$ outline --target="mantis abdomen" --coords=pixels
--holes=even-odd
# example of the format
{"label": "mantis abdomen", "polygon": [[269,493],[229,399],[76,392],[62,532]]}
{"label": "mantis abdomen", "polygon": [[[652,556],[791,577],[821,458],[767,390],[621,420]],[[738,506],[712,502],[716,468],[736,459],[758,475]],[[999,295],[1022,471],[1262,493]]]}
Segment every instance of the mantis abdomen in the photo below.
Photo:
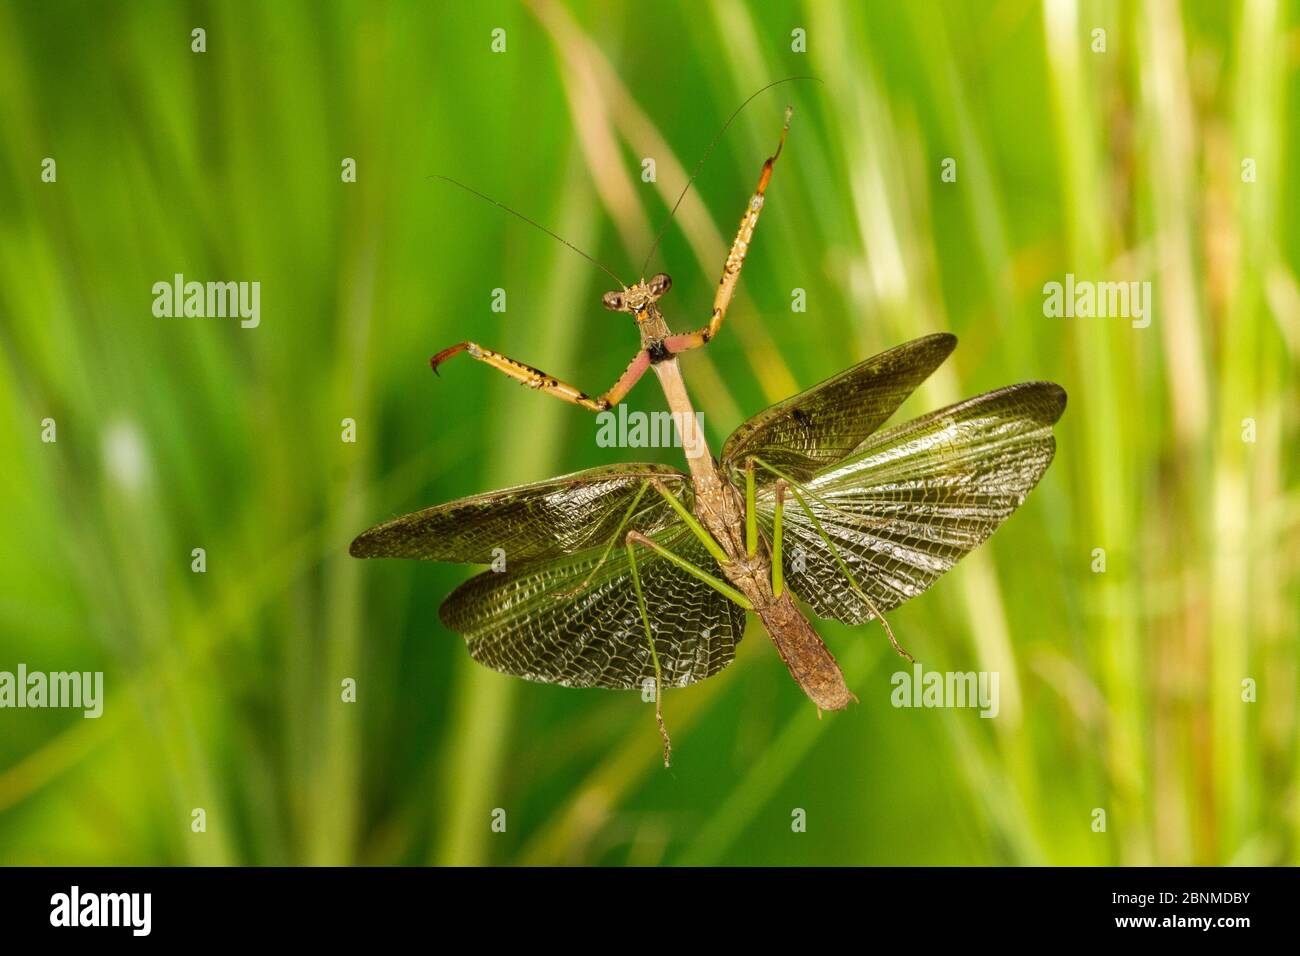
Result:
{"label": "mantis abdomen", "polygon": [[787,590],[781,597],[756,611],[792,676],[818,708],[825,710],[840,710],[856,699],[847,687],[842,674],[833,656]]}

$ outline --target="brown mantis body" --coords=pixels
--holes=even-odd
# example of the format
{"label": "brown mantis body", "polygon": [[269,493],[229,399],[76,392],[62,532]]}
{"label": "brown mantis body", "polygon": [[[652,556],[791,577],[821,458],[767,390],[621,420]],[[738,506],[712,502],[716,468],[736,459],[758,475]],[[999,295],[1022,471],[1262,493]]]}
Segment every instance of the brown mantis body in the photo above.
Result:
{"label": "brown mantis body", "polygon": [[[918,594],[985,538],[1019,506],[1052,460],[1055,446],[1051,429],[1065,407],[1064,391],[1049,382],[1030,382],[995,390],[884,431],[877,431],[912,391],[950,354],[957,340],[946,333],[924,336],[873,357],[751,418],[728,437],[719,460],[710,454],[683,379],[678,356],[706,345],[719,331],[734,293],[790,124],[788,107],[780,143],[765,163],[726,259],[708,324],[688,334],[673,334],[658,306],[672,280],[662,273],[604,295],[604,307],[636,318],[641,347],[615,385],[594,398],[563,381],[473,342],[461,342],[433,356],[433,370],[461,351],[534,389],[599,413],[619,403],[649,368],[658,378],[686,453],[689,475],[663,465],[615,465],[461,500],[400,517],[372,528],[353,541],[352,555],[488,563],[488,548],[513,551],[523,563],[508,573],[485,572],[461,585],[439,609],[444,625],[465,636],[471,655],[489,667],[528,679],[567,686],[643,687],[652,681],[666,764],[671,750],[660,708],[661,683],[681,687],[713,675],[732,661],[749,610],[758,615],[795,681],[820,710],[839,710],[855,699],[829,651],[795,600],[796,594],[820,616],[854,624],[878,619],[896,650],[905,657],[882,613]],[[793,560],[791,551],[812,553],[814,561]],[[784,514],[787,494],[798,509]],[[785,535],[798,547],[783,550]]]}
{"label": "brown mantis body", "polygon": [[[791,112],[789,108],[777,151],[765,161],[756,190],[750,198],[725,263],[708,325],[688,334],[672,334],[657,303],[672,285],[664,273],[603,297],[606,308],[635,315],[642,347],[622,377],[605,393],[594,399],[567,383],[470,341],[457,344],[436,355],[431,363],[435,371],[444,360],[462,351],[530,387],[596,412],[605,411],[622,400],[648,368],[654,370],[682,436],[695,497],[695,515],[726,558],[718,562],[727,580],[741,593],[761,620],[795,680],[820,709],[839,710],[854,699],[833,656],[788,592],[774,593],[772,554],[764,542],[754,548],[743,539],[747,509],[737,489],[723,477],[700,429],[676,355],[706,345],[719,330],[731,300],[765,200],[765,193],[788,131]],[[656,546],[635,530],[627,531],[626,543],[651,548]]]}

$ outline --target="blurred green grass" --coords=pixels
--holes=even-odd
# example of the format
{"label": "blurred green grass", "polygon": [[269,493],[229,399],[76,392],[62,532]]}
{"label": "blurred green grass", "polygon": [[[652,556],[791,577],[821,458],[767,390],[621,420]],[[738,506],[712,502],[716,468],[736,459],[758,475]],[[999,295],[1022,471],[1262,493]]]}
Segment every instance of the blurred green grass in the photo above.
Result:
{"label": "blurred green grass", "polygon": [[[0,863],[1263,863],[1300,863],[1297,634],[1300,588],[1297,363],[1300,353],[1295,116],[1300,40],[1296,3],[1038,2],[688,4],[19,3],[0,6],[0,497],[0,668],[105,670],[107,705],[98,722],[63,711],[0,711]],[[1007,382],[1052,378],[1070,392],[1055,464],[1023,508],[988,544],[894,617],[894,628],[928,668],[1000,670],[1003,716],[890,708],[889,677],[899,667],[878,629],[819,624],[862,705],[818,721],[755,623],[729,671],[664,699],[677,760],[663,772],[653,722],[635,696],[528,685],[478,668],[435,615],[463,568],[351,561],[346,542],[371,522],[415,507],[610,461],[585,413],[521,391],[470,362],[430,376],[427,356],[468,336],[594,391],[614,381],[636,346],[632,328],[599,308],[604,276],[545,236],[428,176],[453,175],[538,219],[625,275],[635,269],[684,177],[734,106],[773,78],[815,74],[756,98],[719,143],[652,263],[674,274],[668,321],[682,330],[704,319],[731,231],[790,101],[795,123],[724,334],[682,364],[714,447],[745,417],[867,355],[939,328],[962,338],[955,357],[903,410],[915,413]],[[1042,284],[1070,273],[1092,279],[1150,279],[1157,308],[1152,326],[1042,316]],[[262,326],[151,316],[151,284],[173,276],[262,282]],[[649,379],[630,396],[633,409],[663,407]],[[615,456],[674,461],[669,451],[627,449]],[[341,678],[358,679],[358,703],[339,703]],[[342,157],[357,159],[358,182],[340,182]],[[39,441],[43,418],[57,419],[58,443]],[[189,571],[193,547],[207,549],[207,573]],[[190,52],[192,28],[207,29],[207,53]],[[957,182],[940,182],[942,158],[957,158]],[[341,419],[356,419],[359,441],[340,442]],[[807,290],[808,312],[790,312],[791,289]],[[58,183],[39,180],[45,156],[57,159]],[[640,182],[645,156],[657,159],[658,183]],[[192,808],[207,810],[207,833],[190,832]],[[489,310],[492,289],[507,289],[507,313]],[[807,833],[791,833],[792,809],[808,811]],[[495,807],[508,810],[506,833],[488,829]],[[1258,702],[1241,702],[1242,679],[1257,681]],[[807,54],[790,51],[794,28],[807,31]]]}

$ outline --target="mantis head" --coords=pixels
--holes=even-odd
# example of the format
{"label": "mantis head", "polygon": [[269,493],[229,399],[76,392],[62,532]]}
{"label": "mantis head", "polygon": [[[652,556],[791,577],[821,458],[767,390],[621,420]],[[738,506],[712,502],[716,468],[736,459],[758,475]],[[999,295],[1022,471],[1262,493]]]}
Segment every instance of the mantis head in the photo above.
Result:
{"label": "mantis head", "polygon": [[620,291],[612,291],[605,294],[602,299],[603,306],[610,311],[631,313],[638,323],[643,323],[657,314],[655,303],[671,288],[672,280],[667,273],[659,273],[648,281],[643,280]]}

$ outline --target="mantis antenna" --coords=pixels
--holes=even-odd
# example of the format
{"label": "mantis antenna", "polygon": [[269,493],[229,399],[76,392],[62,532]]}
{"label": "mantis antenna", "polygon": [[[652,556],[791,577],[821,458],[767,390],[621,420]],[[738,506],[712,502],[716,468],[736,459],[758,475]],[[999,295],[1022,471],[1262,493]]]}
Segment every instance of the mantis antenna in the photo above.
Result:
{"label": "mantis antenna", "polygon": [[693,170],[686,184],[673,205],[668,216],[662,224],[646,257],[641,270],[643,275],[668,226],[672,221],[682,201],[723,134],[739,114],[751,101],[762,93],[778,85],[799,80],[810,80],[821,82],[816,76],[792,76],[769,83],[752,94],[742,102],[728,118],[708,146]]}
{"label": "mantis antenna", "polygon": [[608,268],[596,260],[590,255],[552,231],[526,216],[503,203],[492,198],[465,184],[446,176],[435,174],[430,177],[442,180],[460,188],[507,212],[555,239],[602,270],[617,282],[622,289],[627,289],[626,284]]}

